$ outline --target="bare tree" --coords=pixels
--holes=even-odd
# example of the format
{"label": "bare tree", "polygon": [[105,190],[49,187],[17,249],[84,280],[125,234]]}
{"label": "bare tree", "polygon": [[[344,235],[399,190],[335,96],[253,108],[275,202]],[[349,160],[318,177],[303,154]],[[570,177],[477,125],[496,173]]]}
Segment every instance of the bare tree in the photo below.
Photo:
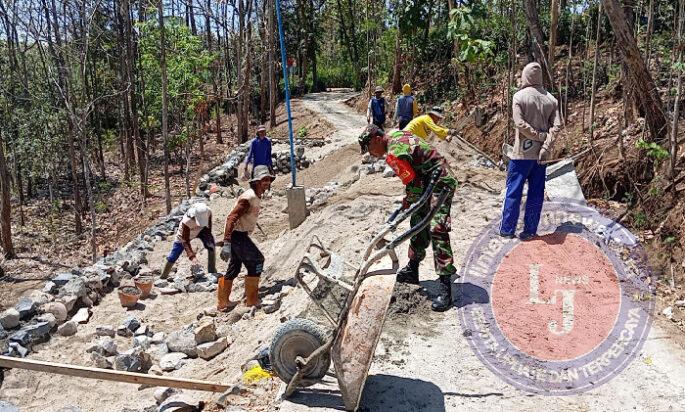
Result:
{"label": "bare tree", "polygon": [[171,210],[171,201],[169,175],[168,125],[168,82],[167,77],[166,54],[165,32],[164,23],[164,13],[162,0],[158,0],[157,4],[160,34],[160,65],[162,80],[162,130],[164,157],[164,173],[165,195],[166,212],[169,213]]}
{"label": "bare tree", "polygon": [[0,134],[0,240],[3,251],[3,254],[6,259],[10,259],[16,257],[12,240],[11,219],[10,184],[4,148],[5,144],[2,131]]}
{"label": "bare tree", "polygon": [[[668,174],[671,180],[675,179],[676,171],[676,166],[678,151],[678,123],[680,116],[679,112],[682,89],[683,71],[683,49],[684,43],[683,38],[683,34],[685,18],[685,0],[679,0],[679,9],[678,32],[677,36],[678,44],[678,59],[676,95],[673,110],[671,131],[670,138],[670,158]],[[675,184],[672,186],[675,188]]]}
{"label": "bare tree", "polygon": [[660,141],[667,137],[667,122],[662,101],[654,81],[641,55],[634,37],[626,20],[622,6],[618,0],[601,0],[615,35],[617,45],[623,60],[627,64],[628,75],[632,80],[638,100],[645,113],[645,117],[650,129],[652,140]]}
{"label": "bare tree", "polygon": [[[548,63],[550,67],[551,76],[554,77],[554,72],[555,52],[557,40],[558,27],[559,13],[559,0],[551,0],[550,9],[551,18],[550,27],[549,45],[548,58]],[[553,77],[550,81],[554,82]]]}
{"label": "bare tree", "polygon": [[594,135],[595,123],[594,125],[595,115],[596,98],[597,88],[597,70],[599,62],[600,46],[600,39],[602,23],[602,4],[599,5],[595,43],[595,50],[594,55],[592,77],[590,111],[590,135],[589,139],[591,147],[594,141]]}
{"label": "bare tree", "polygon": [[544,36],[542,31],[537,8],[537,2],[534,0],[524,0],[524,13],[526,17],[527,25],[533,41],[535,43],[532,47],[532,52],[538,62],[542,66],[543,78],[546,87],[551,87],[553,83],[550,77],[551,69],[548,67],[545,49]]}

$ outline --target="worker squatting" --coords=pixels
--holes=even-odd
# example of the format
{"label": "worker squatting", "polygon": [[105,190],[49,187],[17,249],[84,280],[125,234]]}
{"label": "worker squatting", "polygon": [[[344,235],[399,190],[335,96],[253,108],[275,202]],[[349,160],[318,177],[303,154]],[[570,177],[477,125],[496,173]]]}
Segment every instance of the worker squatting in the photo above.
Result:
{"label": "worker squatting", "polygon": [[490,328],[491,322],[487,320],[482,307],[477,307],[471,313],[475,329],[474,334],[478,334],[479,340],[487,353],[482,353],[489,359],[497,362],[499,372],[505,367],[518,376],[538,382],[558,383],[567,382],[572,385],[577,383],[586,378],[607,376],[611,374],[607,369],[620,357],[627,355],[627,351],[635,350],[635,340],[639,338],[635,336],[636,329],[646,320],[647,315],[639,306],[628,310],[628,316],[621,330],[610,347],[590,362],[574,367],[558,370],[544,367],[546,363],[528,358],[523,358],[531,363],[536,361],[536,365],[522,362],[520,358],[510,353],[511,345],[504,346],[498,342]]}

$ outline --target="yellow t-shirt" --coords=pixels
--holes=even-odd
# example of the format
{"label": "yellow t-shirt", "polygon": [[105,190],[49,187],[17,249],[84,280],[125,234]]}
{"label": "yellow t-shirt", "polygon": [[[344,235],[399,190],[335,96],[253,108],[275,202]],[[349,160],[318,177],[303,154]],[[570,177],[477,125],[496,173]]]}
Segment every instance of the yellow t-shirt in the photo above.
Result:
{"label": "yellow t-shirt", "polygon": [[445,139],[449,133],[449,129],[437,125],[428,114],[426,114],[415,118],[408,123],[403,130],[405,131],[409,131],[413,134],[423,139],[427,139],[431,131],[440,139]]}

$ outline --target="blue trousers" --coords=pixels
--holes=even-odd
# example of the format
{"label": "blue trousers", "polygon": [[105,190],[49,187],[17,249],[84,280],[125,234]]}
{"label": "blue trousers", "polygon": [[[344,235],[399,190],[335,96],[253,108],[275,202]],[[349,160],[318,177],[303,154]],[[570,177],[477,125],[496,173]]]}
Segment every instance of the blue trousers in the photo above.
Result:
{"label": "blue trousers", "polygon": [[[215,246],[215,242],[211,232],[208,227],[204,227],[199,233],[197,237],[202,241],[204,247],[208,250],[214,250]],[[183,244],[179,241],[174,241],[171,251],[167,257],[167,261],[171,263],[175,263],[178,259],[184,250]]]}
{"label": "blue trousers", "polygon": [[546,166],[538,164],[537,160],[510,160],[508,167],[508,171],[506,183],[506,196],[504,201],[500,231],[503,234],[514,234],[516,229],[520,211],[520,207],[524,183],[528,181],[528,186],[527,199],[525,207],[524,224],[523,233],[536,234],[544,198],[544,194],[546,173]]}

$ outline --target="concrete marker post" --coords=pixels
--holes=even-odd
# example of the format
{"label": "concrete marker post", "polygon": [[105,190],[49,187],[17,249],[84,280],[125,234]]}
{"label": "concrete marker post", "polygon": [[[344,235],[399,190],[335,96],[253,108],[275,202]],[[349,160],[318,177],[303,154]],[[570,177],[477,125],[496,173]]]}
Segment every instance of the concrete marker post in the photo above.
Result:
{"label": "concrete marker post", "polygon": [[289,132],[290,153],[291,187],[286,189],[287,197],[288,211],[290,228],[293,229],[300,225],[306,219],[307,213],[305,195],[305,191],[303,186],[297,186],[296,177],[296,171],[297,169],[295,160],[293,131],[288,73],[286,58],[286,53],[281,13],[280,8],[280,0],[275,1],[279,34],[279,38],[281,53],[282,68],[284,79],[286,107],[287,113]]}

